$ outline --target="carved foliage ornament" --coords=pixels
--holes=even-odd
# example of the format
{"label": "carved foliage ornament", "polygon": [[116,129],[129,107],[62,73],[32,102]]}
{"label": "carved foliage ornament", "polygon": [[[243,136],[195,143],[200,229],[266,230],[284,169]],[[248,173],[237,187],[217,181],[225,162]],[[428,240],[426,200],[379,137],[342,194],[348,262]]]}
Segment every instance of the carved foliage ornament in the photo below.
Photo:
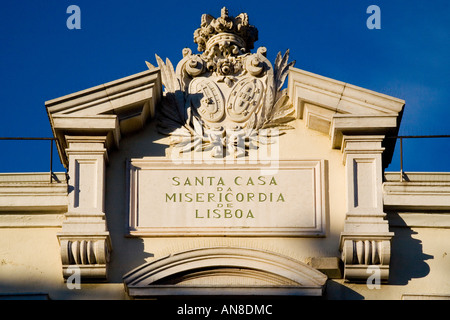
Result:
{"label": "carved foliage ornament", "polygon": [[[257,29],[249,23],[247,13],[242,13],[236,17],[229,17],[227,8],[223,8],[218,19],[206,14],[202,16],[201,27],[194,32],[194,40],[201,54],[193,54],[191,50],[186,48],[183,51],[183,58],[175,69],[168,58],[165,63],[156,55],[157,64],[161,71],[163,84],[165,88],[161,105],[158,115],[158,129],[160,133],[171,135],[171,144],[185,151],[195,150],[200,151],[211,150],[212,157],[223,157],[222,148],[237,147],[243,141],[249,145],[263,142],[261,130],[270,128],[291,129],[286,123],[294,119],[294,108],[286,93],[282,88],[290,66],[294,65],[295,61],[288,63],[289,49],[283,56],[278,52],[274,66],[267,60],[265,47],[258,48],[256,53],[249,53],[258,37]],[[245,150],[240,150],[234,156],[245,156]],[[149,69],[156,68],[147,62]],[[268,137],[266,129],[264,137]]]}

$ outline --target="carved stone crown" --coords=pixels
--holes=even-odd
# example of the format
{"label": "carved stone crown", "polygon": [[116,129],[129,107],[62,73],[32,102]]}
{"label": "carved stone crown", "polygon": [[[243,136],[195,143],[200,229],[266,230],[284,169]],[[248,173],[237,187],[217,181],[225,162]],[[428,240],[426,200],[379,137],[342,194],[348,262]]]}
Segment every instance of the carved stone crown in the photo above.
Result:
{"label": "carved stone crown", "polygon": [[203,14],[201,20],[201,27],[194,32],[194,42],[198,44],[198,52],[208,51],[216,45],[224,43],[236,45],[238,49],[242,51],[242,53],[247,52],[254,48],[254,44],[258,39],[258,30],[253,26],[249,24],[248,14],[242,13],[235,17],[228,16],[228,9],[224,7],[221,11],[221,16],[216,19],[212,16],[208,14]]}

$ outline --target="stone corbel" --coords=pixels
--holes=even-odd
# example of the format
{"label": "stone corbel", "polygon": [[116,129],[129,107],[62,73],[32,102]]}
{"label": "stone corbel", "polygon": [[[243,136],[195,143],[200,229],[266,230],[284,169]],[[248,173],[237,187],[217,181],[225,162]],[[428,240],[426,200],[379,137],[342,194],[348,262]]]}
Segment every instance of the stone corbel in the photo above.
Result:
{"label": "stone corbel", "polygon": [[83,235],[59,235],[62,264],[63,264],[63,276],[66,279],[72,275],[74,266],[80,270],[80,275],[83,280],[90,279],[97,279],[101,280],[107,278],[107,266],[109,262],[111,247],[109,234],[106,232],[103,234],[92,235],[87,234]]}
{"label": "stone corbel", "polygon": [[369,234],[365,235],[359,234],[349,234],[341,233],[341,243],[342,259],[344,263],[344,277],[347,281],[362,282],[366,282],[369,277],[374,274],[373,270],[378,270],[379,280],[382,282],[387,282],[389,275],[389,267],[391,251],[391,247],[390,246],[392,235],[388,234],[382,235]]}
{"label": "stone corbel", "polygon": [[344,230],[341,234],[340,247],[344,264],[344,278],[348,281],[365,281],[372,275],[375,268],[379,271],[380,281],[387,282],[389,275],[389,267],[391,251],[390,243],[394,234],[389,231],[389,227],[383,211],[382,182],[382,154],[384,150],[382,143],[384,136],[344,136],[342,143],[343,160],[346,167],[347,211]]}
{"label": "stone corbel", "polygon": [[65,279],[73,273],[72,269],[76,267],[80,272],[82,280],[91,279],[103,280],[107,278],[107,267],[111,250],[111,244],[110,235],[107,229],[104,210],[105,184],[105,167],[107,159],[106,136],[65,136],[68,146],[66,153],[69,164],[68,168],[69,182],[69,204],[66,219],[62,225],[62,229],[58,236],[61,248],[61,256],[63,267],[63,275]]}

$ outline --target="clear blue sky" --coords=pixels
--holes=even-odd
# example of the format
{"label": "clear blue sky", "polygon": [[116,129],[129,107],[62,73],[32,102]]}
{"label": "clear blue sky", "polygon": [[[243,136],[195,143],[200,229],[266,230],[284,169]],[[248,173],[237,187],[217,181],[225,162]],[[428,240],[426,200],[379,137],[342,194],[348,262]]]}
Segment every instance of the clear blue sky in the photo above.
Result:
{"label": "clear blue sky", "polygon": [[[222,7],[227,5],[231,16],[247,11],[251,23],[259,29],[259,41],[254,45],[267,47],[269,60],[274,61],[276,54],[289,48],[298,68],[406,100],[406,106],[400,129],[400,135],[431,135],[450,134],[450,0],[418,1],[379,0],[257,1],[142,1],[132,0],[122,1],[48,0],[44,1],[18,0],[3,0],[0,9],[0,109],[0,137],[48,137],[52,135],[44,104],[45,101],[146,70],[145,60],[155,64],[155,53],[176,63],[182,58],[181,49],[188,47],[197,52],[192,33],[199,27],[201,15],[207,13],[218,16]],[[0,172],[48,171],[49,142],[0,142]],[[404,142],[405,171],[450,171],[450,139],[425,139]],[[381,8],[381,30],[370,30],[366,27],[367,7],[373,4]],[[69,30],[66,26],[67,15],[66,10],[69,5],[78,5],[81,10],[81,30]],[[389,171],[399,171],[398,143]],[[55,170],[63,170],[55,154]]]}

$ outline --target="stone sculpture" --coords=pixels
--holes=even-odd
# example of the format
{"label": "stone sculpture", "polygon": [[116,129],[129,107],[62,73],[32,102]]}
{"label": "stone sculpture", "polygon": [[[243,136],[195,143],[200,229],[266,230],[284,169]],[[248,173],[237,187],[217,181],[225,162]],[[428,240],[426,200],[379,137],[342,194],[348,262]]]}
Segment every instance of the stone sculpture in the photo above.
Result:
{"label": "stone sculpture", "polygon": [[[194,40],[201,54],[193,54],[191,49],[184,48],[183,57],[175,69],[168,58],[165,63],[156,55],[157,65],[161,69],[162,79],[165,90],[158,116],[158,132],[171,135],[171,145],[184,151],[209,151],[212,157],[219,158],[231,153],[236,157],[246,156],[245,149],[255,147],[270,140],[270,136],[279,134],[279,130],[270,131],[270,127],[285,130],[291,128],[287,123],[295,118],[293,106],[286,92],[282,88],[290,67],[294,65],[296,61],[288,62],[289,50],[283,55],[278,53],[274,66],[266,57],[266,47],[259,47],[256,53],[250,52],[258,38],[258,30],[250,24],[247,13],[242,13],[235,17],[228,16],[228,9],[222,8],[221,16],[216,19],[207,13],[202,16],[201,27],[194,32]],[[153,65],[147,62],[149,69],[155,69]]]}

